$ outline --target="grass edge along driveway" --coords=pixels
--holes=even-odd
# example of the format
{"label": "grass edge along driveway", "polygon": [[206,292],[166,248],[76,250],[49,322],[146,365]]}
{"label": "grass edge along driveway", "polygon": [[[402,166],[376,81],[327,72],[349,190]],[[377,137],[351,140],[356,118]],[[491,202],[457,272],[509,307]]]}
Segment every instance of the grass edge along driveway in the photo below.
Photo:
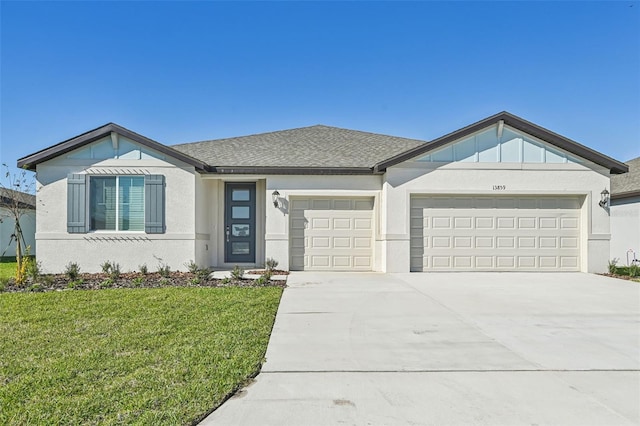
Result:
{"label": "grass edge along driveway", "polygon": [[0,424],[190,424],[200,420],[239,387],[258,372],[263,361],[282,291],[281,287],[247,288],[170,288],[0,294]]}

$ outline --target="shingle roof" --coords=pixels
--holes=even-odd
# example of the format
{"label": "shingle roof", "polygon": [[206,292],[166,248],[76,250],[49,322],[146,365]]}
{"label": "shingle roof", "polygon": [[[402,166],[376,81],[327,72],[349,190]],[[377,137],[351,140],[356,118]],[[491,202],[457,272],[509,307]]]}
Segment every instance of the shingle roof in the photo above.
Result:
{"label": "shingle roof", "polygon": [[283,167],[336,168],[371,168],[374,164],[425,143],[424,141],[345,129],[321,125],[231,138],[173,145],[172,148],[205,162],[213,167]]}
{"label": "shingle roof", "polygon": [[12,203],[16,202],[23,208],[30,208],[35,209],[36,205],[36,196],[34,195],[6,188],[0,188],[0,206],[5,205],[15,205]]}
{"label": "shingle roof", "polygon": [[628,173],[611,176],[611,193],[613,198],[623,198],[626,196],[631,196],[640,195],[640,157],[639,157],[626,162],[629,167]]}

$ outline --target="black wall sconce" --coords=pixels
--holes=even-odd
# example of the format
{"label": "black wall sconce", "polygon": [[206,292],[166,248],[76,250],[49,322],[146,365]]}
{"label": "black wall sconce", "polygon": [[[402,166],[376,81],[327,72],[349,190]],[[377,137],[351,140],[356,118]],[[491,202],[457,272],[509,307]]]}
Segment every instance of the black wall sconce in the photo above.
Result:
{"label": "black wall sconce", "polygon": [[605,188],[600,194],[601,195],[601,199],[599,202],[599,206],[603,208],[606,208],[608,205],[610,199],[610,195],[609,191]]}
{"label": "black wall sconce", "polygon": [[276,189],[272,194],[272,199],[274,207],[277,208],[279,207],[279,198],[280,194]]}

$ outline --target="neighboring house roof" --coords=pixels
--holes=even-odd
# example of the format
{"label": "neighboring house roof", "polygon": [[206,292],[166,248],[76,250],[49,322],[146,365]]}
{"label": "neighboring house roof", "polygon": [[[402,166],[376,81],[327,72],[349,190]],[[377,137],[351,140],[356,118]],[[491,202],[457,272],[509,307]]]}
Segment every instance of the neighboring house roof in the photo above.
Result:
{"label": "neighboring house roof", "polygon": [[35,170],[37,164],[41,163],[96,141],[109,135],[114,132],[142,145],[155,150],[189,164],[193,165],[196,169],[204,171],[206,166],[203,162],[188,156],[165,145],[145,137],[118,125],[114,123],[109,123],[102,126],[37,152],[29,155],[18,160],[17,165],[20,168],[25,168],[29,170]]}
{"label": "neighboring house roof", "polygon": [[611,177],[611,195],[612,199],[628,198],[629,197],[640,196],[640,157],[639,157],[626,162],[629,167],[629,173],[619,175]]}
{"label": "neighboring house roof", "polygon": [[112,123],[93,130],[18,160],[18,166],[34,170],[37,164],[97,140],[113,132],[187,163],[195,166],[197,170],[214,173],[306,174],[361,174],[384,173],[387,168],[429,152],[490,126],[501,122],[606,168],[612,173],[625,173],[628,169],[626,165],[569,139],[506,112],[502,112],[429,142],[320,125],[246,136],[166,146]]}
{"label": "neighboring house roof", "polygon": [[612,174],[625,173],[628,169],[626,165],[614,159],[604,155],[581,144],[507,112],[504,111],[443,136],[432,141],[380,162],[374,166],[374,171],[383,171],[389,167],[424,154],[495,124],[501,121],[505,124],[558,147],[568,152],[584,158],[609,169]]}
{"label": "neighboring house roof", "polygon": [[10,204],[13,204],[16,200],[21,208],[34,209],[36,208],[36,196],[34,195],[18,191],[6,188],[0,188],[0,207]]}
{"label": "neighboring house roof", "polygon": [[321,125],[231,138],[174,145],[174,149],[202,160],[220,171],[227,169],[283,168],[288,169],[350,169],[356,173],[359,169],[371,174],[371,168],[377,163],[418,146],[424,145],[425,141],[384,135]]}

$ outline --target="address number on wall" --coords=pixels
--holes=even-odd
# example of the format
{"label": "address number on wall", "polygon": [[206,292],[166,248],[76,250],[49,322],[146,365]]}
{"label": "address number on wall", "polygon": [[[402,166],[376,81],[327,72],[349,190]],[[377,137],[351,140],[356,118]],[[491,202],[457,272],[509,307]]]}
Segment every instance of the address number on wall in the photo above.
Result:
{"label": "address number on wall", "polygon": [[499,191],[506,190],[506,185],[493,185],[493,190],[495,191]]}

